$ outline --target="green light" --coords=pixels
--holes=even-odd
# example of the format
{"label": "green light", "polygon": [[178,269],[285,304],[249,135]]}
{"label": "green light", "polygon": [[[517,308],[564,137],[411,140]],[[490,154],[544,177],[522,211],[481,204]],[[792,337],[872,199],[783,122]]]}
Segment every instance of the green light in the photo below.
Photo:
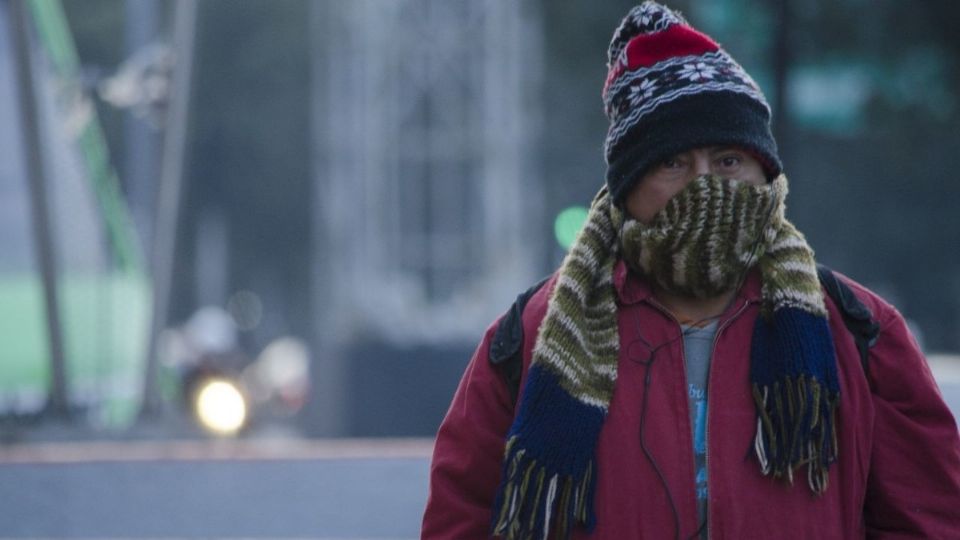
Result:
{"label": "green light", "polygon": [[565,209],[558,214],[554,223],[554,230],[557,241],[563,248],[569,250],[587,219],[588,213],[588,209],[580,206],[573,206]]}

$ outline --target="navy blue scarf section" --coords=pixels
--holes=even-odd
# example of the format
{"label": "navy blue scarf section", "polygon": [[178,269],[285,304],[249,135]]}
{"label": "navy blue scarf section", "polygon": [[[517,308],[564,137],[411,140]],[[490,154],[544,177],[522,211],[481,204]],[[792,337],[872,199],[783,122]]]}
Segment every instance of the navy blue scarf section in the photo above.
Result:
{"label": "navy blue scarf section", "polygon": [[572,397],[561,387],[557,377],[550,369],[540,365],[533,365],[530,369],[520,404],[520,411],[507,436],[508,445],[502,473],[502,483],[495,502],[492,527],[495,534],[518,539],[543,538],[545,530],[555,530],[558,538],[568,538],[570,530],[578,521],[589,531],[593,530],[596,518],[593,503],[596,480],[594,451],[606,413],[600,408],[587,406]]}
{"label": "navy blue scarf section", "polygon": [[787,307],[775,311],[771,317],[758,317],[752,337],[750,375],[753,395],[758,413],[758,426],[754,444],[755,454],[764,473],[793,482],[793,471],[806,463],[808,484],[814,493],[821,494],[827,489],[828,468],[837,458],[836,414],[840,393],[833,339],[827,319],[797,308]]}

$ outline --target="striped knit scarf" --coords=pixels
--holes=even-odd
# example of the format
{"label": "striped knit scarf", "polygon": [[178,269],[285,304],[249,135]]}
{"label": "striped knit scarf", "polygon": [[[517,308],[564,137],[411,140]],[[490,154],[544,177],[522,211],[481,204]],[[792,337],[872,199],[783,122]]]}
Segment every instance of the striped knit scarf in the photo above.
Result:
{"label": "striped knit scarf", "polygon": [[762,474],[793,480],[793,472],[806,463],[809,488],[819,495],[827,488],[828,468],[836,457],[835,417],[839,394],[833,345],[812,251],[801,234],[783,217],[787,180],[782,174],[768,185],[758,186],[711,177],[699,177],[683,189],[648,225],[640,224],[613,205],[604,187],[596,197],[582,231],[562,265],[537,338],[518,412],[507,437],[501,482],[493,510],[492,533],[510,539],[547,538],[552,529],[557,538],[567,538],[576,522],[592,531],[596,521],[593,503],[596,479],[594,451],[614,390],[620,353],[613,271],[619,257],[663,288],[705,298],[738,287],[745,271],[758,263],[763,281],[762,317],[758,317],[752,338],[750,383],[757,410],[757,427],[753,445]]}

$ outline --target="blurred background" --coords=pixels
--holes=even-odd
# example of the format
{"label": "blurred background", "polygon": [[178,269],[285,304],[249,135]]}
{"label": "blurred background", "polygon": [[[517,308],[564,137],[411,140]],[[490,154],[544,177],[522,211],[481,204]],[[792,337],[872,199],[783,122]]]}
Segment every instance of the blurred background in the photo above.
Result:
{"label": "blurred background", "polygon": [[[509,0],[0,0],[0,486],[0,505],[20,510],[0,519],[0,534],[15,537],[267,537],[412,538],[418,535],[431,441],[461,374],[484,330],[522,291],[558,266],[605,174],[602,146],[607,126],[600,97],[609,37],[633,2]],[[910,4],[885,0],[676,0],[668,4],[722,44],[759,81],[775,112],[774,128],[791,186],[788,215],[807,236],[820,261],[868,285],[896,305],[908,319],[955,414],[960,410],[960,220],[953,178],[960,153],[960,3],[942,0]],[[360,501],[377,501],[377,517],[360,511]]]}

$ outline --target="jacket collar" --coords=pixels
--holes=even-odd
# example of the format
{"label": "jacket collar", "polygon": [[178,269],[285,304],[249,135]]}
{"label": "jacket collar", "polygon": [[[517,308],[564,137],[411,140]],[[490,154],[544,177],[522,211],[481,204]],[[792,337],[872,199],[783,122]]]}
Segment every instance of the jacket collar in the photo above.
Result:
{"label": "jacket collar", "polygon": [[[648,300],[652,295],[652,290],[648,281],[630,270],[622,259],[615,264],[613,272],[613,282],[621,305],[630,305]],[[751,302],[759,302],[762,297],[762,281],[758,267],[754,266],[748,273],[743,285],[738,293],[734,304],[738,304],[744,300]]]}

